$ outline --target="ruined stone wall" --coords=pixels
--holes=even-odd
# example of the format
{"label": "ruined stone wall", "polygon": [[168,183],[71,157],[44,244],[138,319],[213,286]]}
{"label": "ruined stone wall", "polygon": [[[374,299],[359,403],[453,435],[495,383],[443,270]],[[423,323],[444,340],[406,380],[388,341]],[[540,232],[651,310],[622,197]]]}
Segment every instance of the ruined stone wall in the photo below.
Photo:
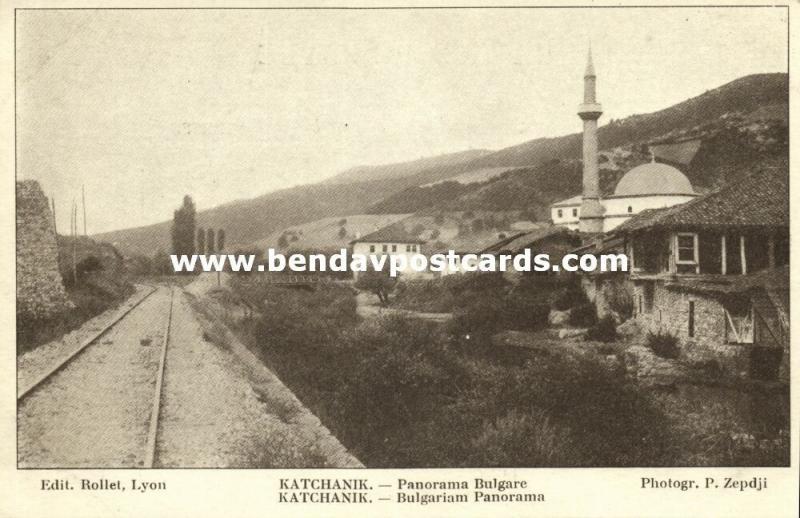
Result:
{"label": "ruined stone wall", "polygon": [[16,183],[17,306],[17,314],[29,318],[49,318],[70,308],[71,304],[66,294],[58,266],[58,250],[52,216],[47,199],[38,183],[32,180],[25,180]]}

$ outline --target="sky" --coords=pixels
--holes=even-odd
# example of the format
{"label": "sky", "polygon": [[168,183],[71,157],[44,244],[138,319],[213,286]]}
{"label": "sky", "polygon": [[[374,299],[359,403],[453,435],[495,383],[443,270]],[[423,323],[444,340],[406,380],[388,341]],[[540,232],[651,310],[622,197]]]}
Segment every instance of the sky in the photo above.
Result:
{"label": "sky", "polygon": [[169,220],[185,194],[192,195],[199,210],[291,186],[316,182],[356,165],[389,163],[468,149],[498,149],[540,137],[550,137],[581,131],[577,114],[587,49],[591,42],[598,84],[598,99],[605,109],[601,122],[662,109],[751,73],[787,72],[787,10],[778,8],[626,8],[620,9],[276,10],[63,10],[18,11],[16,21],[17,177],[40,180],[47,195],[55,198],[59,232],[69,229],[69,207],[85,184],[89,234]]}

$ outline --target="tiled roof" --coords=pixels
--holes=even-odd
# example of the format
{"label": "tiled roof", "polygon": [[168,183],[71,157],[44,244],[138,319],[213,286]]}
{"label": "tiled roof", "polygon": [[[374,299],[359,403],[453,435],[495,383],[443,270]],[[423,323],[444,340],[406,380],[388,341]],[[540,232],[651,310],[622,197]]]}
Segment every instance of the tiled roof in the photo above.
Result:
{"label": "tiled roof", "polygon": [[[779,292],[784,291],[788,294],[789,278],[789,270],[788,266],[775,267],[748,275],[726,275],[676,276],[666,282],[665,287],[682,291],[689,291],[713,294],[726,294],[745,293],[755,289],[763,289],[769,293],[775,294],[782,304],[783,297]],[[788,296],[784,302],[788,308]]]}
{"label": "tiled roof", "polygon": [[580,206],[582,202],[582,194],[579,194],[572,197],[556,202],[551,205],[553,207],[557,207]]}
{"label": "tiled roof", "polygon": [[615,229],[613,233],[628,233],[651,228],[702,227],[789,227],[789,204],[788,173],[784,167],[774,169],[768,169],[752,175],[743,181],[730,184],[720,190],[692,200],[686,203],[662,209],[649,209],[639,213]]}
{"label": "tiled roof", "polygon": [[422,244],[426,242],[406,231],[402,225],[393,224],[382,228],[374,232],[365,235],[350,242],[351,244],[361,242],[392,243],[413,243]]}
{"label": "tiled roof", "polygon": [[562,235],[575,235],[576,241],[579,239],[576,234],[565,227],[553,225],[543,229],[539,229],[528,232],[522,233],[500,241],[484,249],[479,253],[498,253],[502,252],[517,253],[526,248],[529,248],[536,243],[553,236]]}

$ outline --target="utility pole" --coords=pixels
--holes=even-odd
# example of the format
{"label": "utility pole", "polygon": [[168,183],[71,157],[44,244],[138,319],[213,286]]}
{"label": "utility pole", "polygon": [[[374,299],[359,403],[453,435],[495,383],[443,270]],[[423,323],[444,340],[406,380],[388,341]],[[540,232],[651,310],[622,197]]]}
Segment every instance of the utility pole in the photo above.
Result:
{"label": "utility pole", "polygon": [[85,185],[82,184],[82,194],[83,216],[84,236],[88,236],[87,230],[86,213],[85,189]]}
{"label": "utility pole", "polygon": [[55,197],[51,197],[51,208],[53,224],[54,234],[56,235],[56,239],[57,239],[57,235],[56,212],[54,198]]}
{"label": "utility pole", "polygon": [[73,197],[71,216],[72,228],[71,227],[72,239],[73,251],[72,262],[73,282],[73,286],[77,287],[77,270],[76,266],[77,252],[77,205]]}

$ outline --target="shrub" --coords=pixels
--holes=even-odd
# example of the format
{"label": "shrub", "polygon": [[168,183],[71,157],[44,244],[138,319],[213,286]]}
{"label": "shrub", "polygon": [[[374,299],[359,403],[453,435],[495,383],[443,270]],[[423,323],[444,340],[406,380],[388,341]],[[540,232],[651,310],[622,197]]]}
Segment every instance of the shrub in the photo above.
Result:
{"label": "shrub", "polygon": [[632,294],[623,286],[614,282],[614,284],[606,284],[603,288],[603,294],[607,302],[609,308],[618,314],[622,320],[628,320],[633,314],[634,303]]}
{"label": "shrub", "polygon": [[455,310],[450,324],[452,333],[458,336],[473,334],[484,336],[490,335],[499,329],[504,320],[504,313],[505,305],[503,299],[495,295],[489,294],[484,295],[474,294],[466,301],[462,301],[462,305]]}
{"label": "shrub", "polygon": [[77,273],[79,277],[82,277],[88,273],[98,271],[103,269],[103,266],[100,260],[95,256],[91,255],[86,257],[77,263],[76,268]]}
{"label": "shrub", "polygon": [[602,318],[593,326],[589,328],[587,336],[590,340],[594,340],[598,341],[607,342],[615,341],[618,337],[616,329],[616,323],[611,315],[607,315]]}
{"label": "shrub", "polygon": [[573,453],[575,449],[570,440],[568,431],[554,425],[545,412],[535,410],[531,413],[526,413],[516,410],[512,411],[496,420],[484,423],[479,436],[472,441],[472,457],[475,459],[472,464],[486,466],[519,467],[544,466],[567,466],[576,464]]}
{"label": "shrub", "polygon": [[391,277],[388,271],[378,270],[368,270],[360,273],[356,282],[355,287],[362,290],[370,291],[377,295],[382,305],[388,304],[389,300],[389,295],[398,281],[396,277]]}
{"label": "shrub", "polygon": [[454,285],[453,276],[448,276],[441,278],[428,280],[416,279],[398,282],[394,292],[393,305],[408,310],[424,312],[451,312],[456,304],[455,298],[450,288]]}
{"label": "shrub", "polygon": [[558,291],[555,295],[552,304],[553,308],[560,311],[564,311],[582,305],[588,304],[589,301],[582,289],[577,283],[573,283],[568,286]]}
{"label": "shrub", "polygon": [[535,298],[515,293],[509,295],[505,300],[504,322],[509,329],[524,330],[536,330],[544,328],[548,325],[548,321],[550,310],[549,304],[543,303]]}
{"label": "shrub", "polygon": [[571,326],[580,327],[592,327],[597,321],[597,313],[594,304],[587,302],[572,308],[569,321]]}
{"label": "shrub", "polygon": [[646,337],[646,344],[656,355],[663,358],[672,359],[678,358],[680,354],[680,350],[678,346],[678,340],[677,336],[666,331],[659,331],[655,333],[649,331]]}

